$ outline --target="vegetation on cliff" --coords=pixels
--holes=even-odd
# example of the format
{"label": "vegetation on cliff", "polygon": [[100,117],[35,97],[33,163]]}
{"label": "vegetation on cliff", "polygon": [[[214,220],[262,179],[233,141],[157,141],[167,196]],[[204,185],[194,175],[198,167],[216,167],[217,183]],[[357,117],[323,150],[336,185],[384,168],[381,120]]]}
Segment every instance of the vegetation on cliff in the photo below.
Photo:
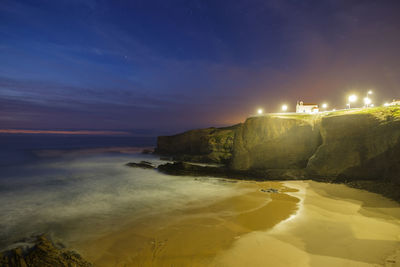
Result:
{"label": "vegetation on cliff", "polygon": [[181,160],[197,162],[227,163],[232,156],[232,150],[235,131],[238,125],[222,128],[210,128],[194,130],[171,136],[162,136],[158,137],[157,144],[156,153],[163,155],[173,156],[174,160]]}

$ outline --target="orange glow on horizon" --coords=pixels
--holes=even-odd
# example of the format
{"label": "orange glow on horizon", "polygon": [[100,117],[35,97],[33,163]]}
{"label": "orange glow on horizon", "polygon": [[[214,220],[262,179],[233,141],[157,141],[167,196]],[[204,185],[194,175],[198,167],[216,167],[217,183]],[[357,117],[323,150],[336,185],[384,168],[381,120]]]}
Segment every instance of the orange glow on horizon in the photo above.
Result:
{"label": "orange glow on horizon", "polygon": [[61,131],[55,130],[31,130],[11,129],[0,129],[0,133],[13,134],[54,134],[75,135],[130,135],[130,133],[129,132],[119,131],[95,131],[83,130],[71,131],[59,130]]}

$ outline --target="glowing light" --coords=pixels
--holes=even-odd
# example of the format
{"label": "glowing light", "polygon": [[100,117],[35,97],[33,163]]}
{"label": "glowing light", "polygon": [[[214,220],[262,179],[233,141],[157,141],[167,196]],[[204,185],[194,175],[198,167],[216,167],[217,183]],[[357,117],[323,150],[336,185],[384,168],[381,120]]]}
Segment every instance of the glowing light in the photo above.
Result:
{"label": "glowing light", "polygon": [[354,95],[350,95],[348,98],[349,103],[347,104],[350,110],[351,107],[351,103],[353,102],[356,102],[357,100],[357,96],[353,94]]}
{"label": "glowing light", "polygon": [[353,94],[354,95],[350,95],[348,99],[350,103],[353,102],[357,101],[357,96]]}
{"label": "glowing light", "polygon": [[323,103],[322,105],[322,109],[323,107],[324,109],[328,107],[329,106],[325,103]]}
{"label": "glowing light", "polygon": [[331,110],[334,111],[336,111],[336,109]]}
{"label": "glowing light", "polygon": [[370,104],[370,107],[374,107],[374,104]]}
{"label": "glowing light", "polygon": [[387,107],[391,104],[388,103],[385,103],[384,106]]}
{"label": "glowing light", "polygon": [[372,90],[370,90],[366,93],[368,94],[372,94],[373,93]]}
{"label": "glowing light", "polygon": [[261,108],[257,110],[257,112],[259,115],[263,114],[263,108],[262,110]]}
{"label": "glowing light", "polygon": [[371,100],[370,98],[366,97],[364,99],[364,103],[366,106],[370,105],[372,101]]}
{"label": "glowing light", "polygon": [[282,105],[282,111],[287,111],[288,107],[287,105]]}

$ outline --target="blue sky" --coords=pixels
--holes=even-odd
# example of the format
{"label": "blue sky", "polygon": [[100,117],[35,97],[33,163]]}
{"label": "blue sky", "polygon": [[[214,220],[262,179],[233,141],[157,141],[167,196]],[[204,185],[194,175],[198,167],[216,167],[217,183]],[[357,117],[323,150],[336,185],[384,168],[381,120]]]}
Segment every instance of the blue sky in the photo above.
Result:
{"label": "blue sky", "polygon": [[344,106],[346,94],[352,91],[362,94],[370,88],[374,88],[376,104],[400,97],[399,83],[400,79],[400,25],[398,1],[341,0],[303,1],[288,0],[272,1],[245,0],[241,1],[65,1],[29,1],[1,0],[0,5],[0,128],[37,129],[147,129],[172,132],[198,127],[227,125],[241,122],[259,106],[270,112],[277,111],[282,103],[288,103],[292,110],[297,99],[319,103],[325,101],[339,109]]}

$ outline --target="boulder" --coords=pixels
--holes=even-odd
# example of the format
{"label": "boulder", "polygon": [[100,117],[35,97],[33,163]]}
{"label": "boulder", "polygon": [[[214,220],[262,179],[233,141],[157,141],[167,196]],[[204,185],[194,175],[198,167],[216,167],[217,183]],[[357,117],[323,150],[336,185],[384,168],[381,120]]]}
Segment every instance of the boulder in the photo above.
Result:
{"label": "boulder", "polygon": [[134,162],[130,162],[126,164],[126,166],[139,168],[148,169],[153,169],[157,168],[150,162],[146,161],[142,161],[138,163]]}
{"label": "boulder", "polygon": [[34,237],[33,244],[26,245],[26,243],[0,253],[0,266],[3,267],[73,267],[87,267],[92,266],[92,264],[83,259],[78,253],[55,246],[51,240],[45,235]]}

